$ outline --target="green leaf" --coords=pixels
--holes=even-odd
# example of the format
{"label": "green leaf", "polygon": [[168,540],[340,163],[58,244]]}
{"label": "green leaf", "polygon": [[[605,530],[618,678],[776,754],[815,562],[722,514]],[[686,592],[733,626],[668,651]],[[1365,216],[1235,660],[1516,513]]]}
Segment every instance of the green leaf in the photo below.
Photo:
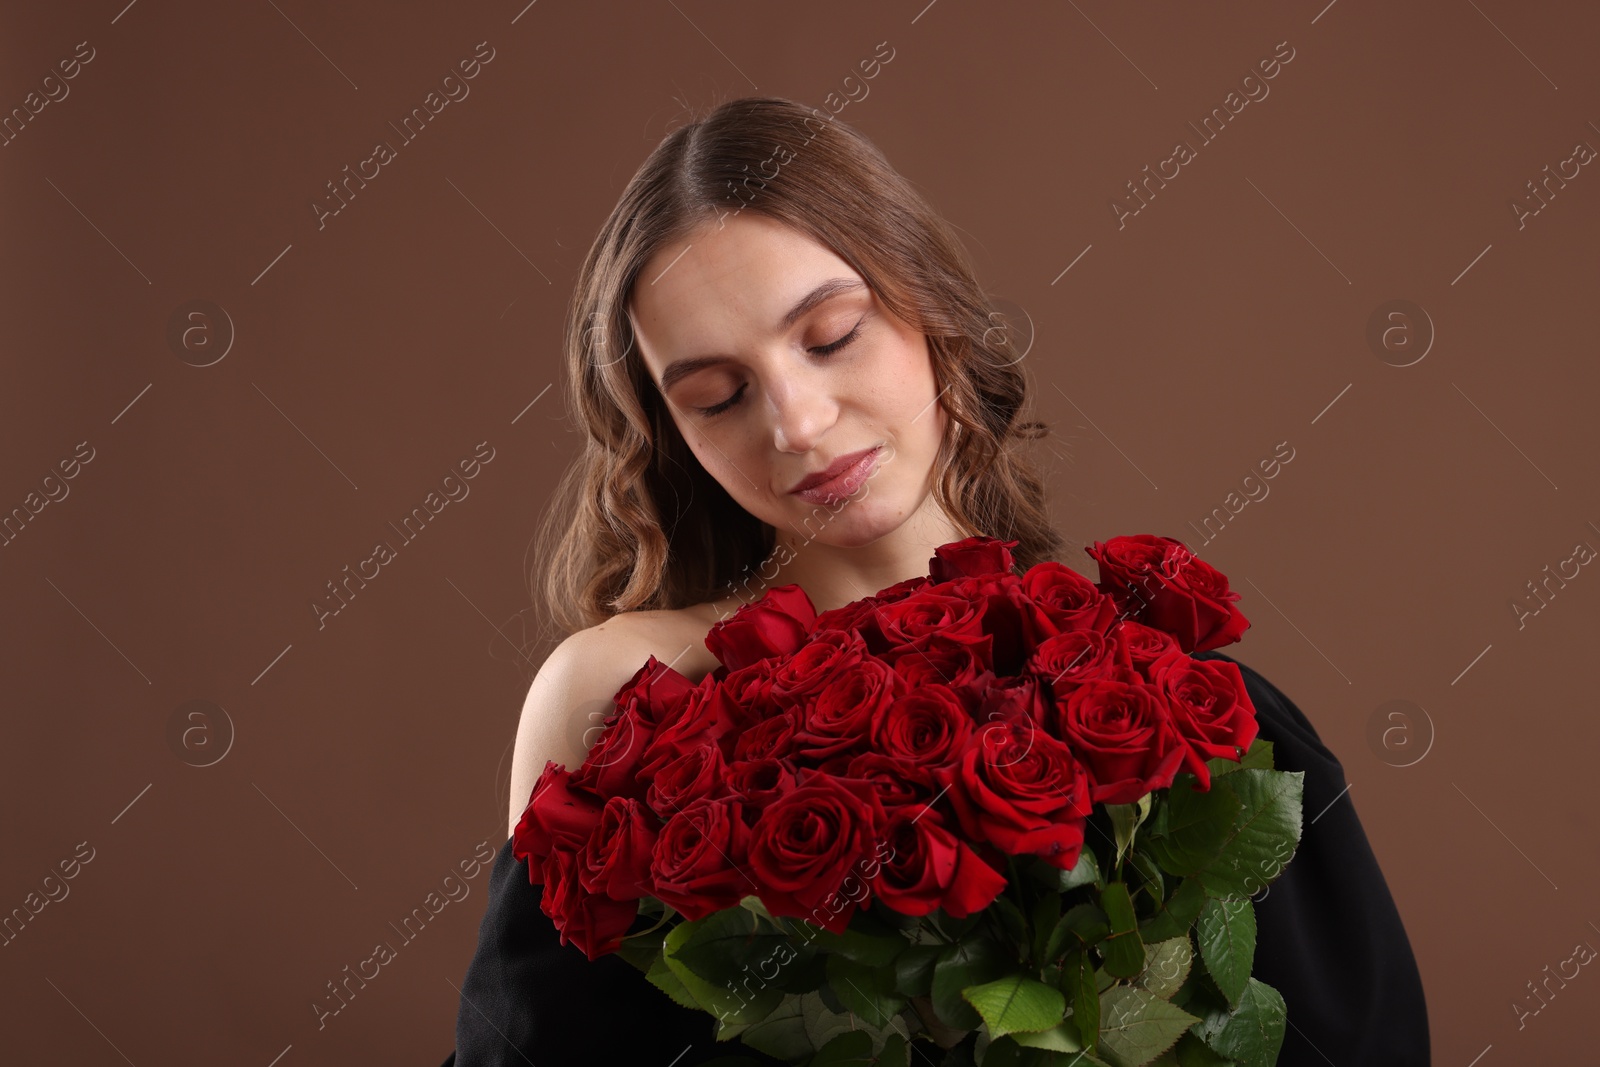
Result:
{"label": "green leaf", "polygon": [[895,991],[908,997],[929,995],[936,963],[943,949],[943,945],[910,945],[898,955],[893,962],[895,977]]}
{"label": "green leaf", "polygon": [[1149,815],[1153,801],[1151,794],[1147,793],[1134,804],[1106,804],[1105,810],[1113,825],[1116,847],[1115,865],[1120,867],[1127,852],[1132,846],[1137,829]]}
{"label": "green leaf", "polygon": [[1083,848],[1074,867],[1069,871],[1061,869],[1041,859],[1032,859],[1028,866],[1029,873],[1036,881],[1059,892],[1065,892],[1083,885],[1098,884],[1101,878],[1095,853],[1090,848]]}
{"label": "green leaf", "polygon": [[910,1049],[898,1034],[866,1031],[855,1016],[830,1012],[816,993],[812,992],[798,997],[786,997],[773,1014],[746,1028],[738,1037],[743,1044],[793,1064],[800,1064],[843,1033],[865,1033],[869,1039],[869,1049],[879,1048],[877,1062],[885,1067],[906,1067]]}
{"label": "green leaf", "polygon": [[1094,968],[1086,948],[1069,954],[1063,965],[1061,979],[1070,1014],[1063,1025],[1080,1047],[1092,1047],[1097,1043],[1100,1024],[1100,999]]}
{"label": "green leaf", "polygon": [[[826,983],[826,962],[829,955],[810,946],[800,946],[797,950],[798,954],[793,961],[783,964],[777,971],[773,983],[785,992],[798,995],[815,990]],[[780,962],[786,957],[779,955],[774,957],[774,962]],[[771,973],[770,963],[763,973]]]}
{"label": "green leaf", "polygon": [[1042,1032],[1020,1032],[1009,1035],[1010,1039],[1020,1046],[1057,1052],[1072,1053],[1082,1051],[1083,1045],[1077,1036],[1067,1024],[1063,1023]]}
{"label": "green leaf", "polygon": [[1208,1033],[1200,1034],[1212,1049],[1235,1060],[1243,1067],[1271,1067],[1275,1064],[1285,1034],[1286,1010],[1282,997],[1274,988],[1250,977],[1235,1009],[1220,1026],[1211,1026]]}
{"label": "green leaf", "polygon": [[814,1053],[816,1049],[809,1036],[806,1028],[804,997],[791,995],[785,997],[778,1007],[764,1019],[748,1026],[739,1036],[743,1044],[782,1060],[797,1062]]}
{"label": "green leaf", "polygon": [[857,911],[842,934],[835,934],[807,922],[801,923],[806,929],[804,937],[809,944],[871,966],[887,965],[910,943],[897,929],[869,911]]}
{"label": "green leaf", "polygon": [[1146,965],[1136,980],[1137,984],[1155,996],[1165,1000],[1171,1000],[1188,976],[1193,961],[1193,950],[1189,937],[1187,933],[1177,937],[1146,945]]}
{"label": "green leaf", "polygon": [[741,984],[746,981],[764,985],[769,980],[764,974],[757,976],[758,968],[775,973],[774,960],[786,962],[794,957],[795,951],[786,936],[774,930],[763,932],[760,920],[749,911],[739,908],[727,908],[709,915],[699,921],[677,925],[669,936],[687,928],[672,950],[675,958],[705,980],[719,984]]}
{"label": "green leaf", "polygon": [[1273,743],[1259,736],[1239,762],[1218,756],[1205,761],[1213,782],[1219,777],[1241,769],[1274,769]]}
{"label": "green leaf", "polygon": [[910,1067],[911,1047],[906,1038],[898,1032],[891,1032],[886,1037],[882,1049],[877,1052],[874,1062],[881,1067]]}
{"label": "green leaf", "polygon": [[1026,952],[1028,943],[1028,926],[1027,921],[1016,903],[1007,896],[1003,894],[995,898],[991,905],[995,910],[1005,934],[1015,946],[1019,956]]}
{"label": "green leaf", "polygon": [[666,930],[657,930],[646,938],[625,939],[615,954],[646,974],[660,957],[664,942]]}
{"label": "green leaf", "polygon": [[1127,887],[1123,882],[1111,882],[1101,892],[1101,905],[1111,926],[1110,936],[1099,946],[1106,972],[1118,978],[1130,978],[1138,974],[1144,965],[1145,951],[1137,930],[1137,919]]}
{"label": "green leaf", "polygon": [[672,971],[663,956],[658,955],[645,974],[647,980],[662,990],[674,1001],[684,1007],[699,1010],[704,1010],[701,1005]]}
{"label": "green leaf", "polygon": [[1236,1010],[1253,968],[1257,929],[1253,906],[1248,898],[1214,899],[1208,901],[1199,918],[1196,933],[1201,955],[1207,969],[1232,1010]]}
{"label": "green leaf", "polygon": [[672,928],[666,937],[663,956],[666,965],[702,1008],[716,1016],[724,1025],[753,1023],[767,1016],[783,999],[783,991],[770,983],[758,987],[742,986],[738,989],[731,985],[712,982],[693,971],[677,957],[676,953],[693,939],[699,931],[701,923],[707,923],[727,912],[719,912],[696,922],[684,922]]}
{"label": "green leaf", "polygon": [[1275,754],[1274,743],[1258,735],[1239,766],[1243,769],[1275,769]]}
{"label": "green leaf", "polygon": [[1019,1032],[1037,1032],[1047,1030],[1061,1023],[1066,1009],[1065,999],[1060,991],[1024,974],[1011,974],[990,982],[964,988],[960,993],[979,1013],[993,1038]]}
{"label": "green leaf", "polygon": [[1198,872],[1208,894],[1215,897],[1252,896],[1279,876],[1291,857],[1300,839],[1304,772],[1246,769],[1224,776],[1213,788],[1214,793],[1232,792],[1241,806],[1216,855]]}
{"label": "green leaf", "polygon": [[981,909],[959,919],[950,916],[941,909],[935,913],[937,917],[937,924],[947,938],[953,941],[962,939],[980,925],[984,920],[984,911]]}
{"label": "green leaf", "polygon": [[1173,1051],[1179,1067],[1234,1067],[1236,1061],[1227,1058],[1211,1049],[1191,1030],[1183,1035],[1175,1045]]}
{"label": "green leaf", "polygon": [[1101,996],[1100,1048],[1104,1058],[1115,1067],[1141,1067],[1172,1046],[1182,1034],[1199,1019],[1138,987],[1116,984]]}
{"label": "green leaf", "polygon": [[1078,945],[1089,946],[1097,944],[1109,934],[1111,929],[1105,913],[1094,904],[1085,903],[1073,906],[1059,921],[1047,942],[1045,957],[1047,961],[1059,959],[1063,953]]}
{"label": "green leaf", "polygon": [[840,1033],[829,1040],[809,1061],[810,1067],[841,1067],[853,1064],[865,1065],[873,1062],[873,1043],[870,1034],[862,1029]]}
{"label": "green leaf", "polygon": [[770,920],[773,918],[760,898],[750,894],[740,899],[739,906],[748,910],[757,915]]}
{"label": "green leaf", "polygon": [[872,967],[839,955],[828,955],[826,965],[828,982],[842,1004],[870,1026],[882,1030],[888,1029],[893,1019],[906,1006],[907,998],[895,992],[895,973],[892,966]]}
{"label": "green leaf", "polygon": [[1228,775],[1203,792],[1195,789],[1193,778],[1175,780],[1168,792],[1165,807],[1164,828],[1159,835],[1153,834],[1148,838],[1146,847],[1163,870],[1176,875],[1194,875],[1214,859],[1227,840],[1233,823],[1240,810],[1239,798],[1229,790],[1220,787],[1222,782],[1231,780],[1237,775]]}
{"label": "green leaf", "polygon": [[1161,908],[1141,923],[1139,932],[1141,939],[1147,943],[1163,940],[1187,933],[1195,922],[1208,898],[1198,878],[1190,877],[1182,880],[1169,898],[1161,904]]}
{"label": "green leaf", "polygon": [[1129,862],[1143,881],[1142,888],[1150,898],[1159,901],[1165,898],[1165,880],[1159,866],[1146,850],[1137,847],[1130,855]]}
{"label": "green leaf", "polygon": [[1015,957],[989,938],[972,937],[945,947],[936,965],[931,990],[931,999],[935,1013],[944,1025],[963,1030],[976,1030],[983,1020],[961,995],[963,989],[995,980],[1007,973],[1015,966]]}
{"label": "green leaf", "polygon": [[820,994],[813,993],[800,996],[804,1028],[813,1048],[820,1049],[840,1033],[861,1030],[862,1024],[851,1013],[834,1011],[827,1007]]}

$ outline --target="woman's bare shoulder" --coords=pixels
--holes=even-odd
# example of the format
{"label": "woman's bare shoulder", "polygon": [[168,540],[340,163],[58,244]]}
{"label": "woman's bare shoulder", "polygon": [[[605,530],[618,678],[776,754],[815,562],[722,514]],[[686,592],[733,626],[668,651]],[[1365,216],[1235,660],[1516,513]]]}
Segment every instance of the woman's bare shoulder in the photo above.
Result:
{"label": "woman's bare shoulder", "polygon": [[540,774],[550,760],[575,771],[598,738],[616,693],[651,656],[696,682],[718,665],[704,643],[705,635],[720,616],[718,604],[704,604],[686,608],[621,613],[565,638],[550,652],[530,685],[520,716],[512,758],[510,826],[514,827]]}
{"label": "woman's bare shoulder", "polygon": [[616,666],[629,665],[619,682],[617,688],[651,655],[695,680],[716,666],[717,662],[705,647],[704,640],[712,625],[725,615],[719,602],[712,602],[684,608],[624,612],[570,636],[562,643],[571,659],[584,661],[622,659]]}

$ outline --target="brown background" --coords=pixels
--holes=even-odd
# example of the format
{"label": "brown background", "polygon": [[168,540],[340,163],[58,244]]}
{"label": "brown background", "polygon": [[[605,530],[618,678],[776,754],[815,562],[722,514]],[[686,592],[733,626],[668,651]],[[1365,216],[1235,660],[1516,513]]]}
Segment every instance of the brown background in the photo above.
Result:
{"label": "brown background", "polygon": [[[838,117],[863,129],[967,236],[986,285],[1035,330],[1029,356],[1056,518],[1073,545],[1141,530],[1177,536],[1232,577],[1254,626],[1234,651],[1297,701],[1338,756],[1416,947],[1440,1064],[1560,1062],[1591,1046],[1600,978],[1584,971],[1520,1029],[1512,1005],[1583,941],[1600,948],[1596,814],[1588,792],[1600,735],[1584,665],[1600,631],[1600,577],[1586,568],[1520,629],[1511,602],[1583,542],[1599,547],[1593,326],[1600,178],[1589,165],[1521,228],[1509,204],[1581,142],[1600,146],[1595,14],[1574,4],[1066,4],[755,4],[676,0],[638,4],[183,2],[13,6],[4,23],[0,108],[14,108],[85,39],[95,56],[1,153],[6,373],[0,422],[0,509],[18,508],[83,440],[94,457],[0,554],[5,611],[2,912],[19,906],[84,841],[95,856],[0,954],[8,1055],[17,1062],[306,1065],[357,1062],[435,1064],[450,1050],[458,993],[482,911],[486,870],[409,944],[391,928],[479,847],[504,842],[509,750],[531,667],[513,647],[535,636],[526,587],[535,522],[575,440],[564,418],[556,353],[575,268],[623,183],[652,146],[694,108],[760,92],[820,105],[885,40],[895,56]],[[484,40],[495,57],[397,159],[319,230],[311,203]],[[412,545],[388,529],[484,440],[495,456]],[[1210,145],[1190,130],[1284,40],[1295,56]],[[1109,204],[1182,138],[1198,156],[1121,230]],[[1210,541],[1192,528],[1285,440],[1295,457]],[[384,538],[399,556],[319,631],[311,605]],[[382,939],[399,955],[321,1030],[312,1004]],[[174,349],[168,320],[193,299],[221,306],[235,335],[224,359],[202,368],[181,359],[227,338],[219,318]],[[1390,300],[1412,301],[1408,348],[1370,345],[1368,320]],[[192,699],[217,704],[185,742],[172,727]]]}

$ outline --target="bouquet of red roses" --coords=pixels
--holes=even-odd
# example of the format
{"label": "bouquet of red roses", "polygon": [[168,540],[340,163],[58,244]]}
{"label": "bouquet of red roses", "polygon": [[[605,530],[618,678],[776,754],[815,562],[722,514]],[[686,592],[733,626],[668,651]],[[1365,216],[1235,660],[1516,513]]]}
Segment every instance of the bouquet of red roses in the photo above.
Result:
{"label": "bouquet of red roses", "polygon": [[1098,583],[1053,560],[1015,574],[1008,542],[979,536],[939,547],[924,576],[819,615],[798,585],[775,588],[710,629],[705,642],[722,664],[696,684],[651,657],[617,693],[603,732],[578,771],[547,763],[512,841],[562,938],[592,958],[618,952],[675,1001],[716,1015],[719,1035],[796,1064],[908,1063],[915,1042],[933,1041],[949,1065],[1274,1064],[1287,1018],[1279,993],[1251,976],[1256,926],[1250,897],[1279,876],[1300,841],[1302,773],[1275,771],[1237,663],[1191,656],[1236,641],[1248,625],[1225,578],[1173,539],[1139,534],[1094,544]]}

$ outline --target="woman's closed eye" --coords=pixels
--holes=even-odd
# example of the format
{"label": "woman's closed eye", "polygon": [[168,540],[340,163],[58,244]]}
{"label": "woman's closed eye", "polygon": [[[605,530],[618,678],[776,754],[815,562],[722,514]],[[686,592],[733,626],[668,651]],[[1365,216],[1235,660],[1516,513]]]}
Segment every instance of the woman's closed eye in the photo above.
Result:
{"label": "woman's closed eye", "polygon": [[[821,346],[811,348],[809,351],[820,356],[832,355],[853,343],[859,335],[863,320],[859,320],[850,331],[837,340]],[[733,407],[742,398],[748,383],[741,385],[729,398],[711,407],[694,409],[704,417],[713,417]]]}

